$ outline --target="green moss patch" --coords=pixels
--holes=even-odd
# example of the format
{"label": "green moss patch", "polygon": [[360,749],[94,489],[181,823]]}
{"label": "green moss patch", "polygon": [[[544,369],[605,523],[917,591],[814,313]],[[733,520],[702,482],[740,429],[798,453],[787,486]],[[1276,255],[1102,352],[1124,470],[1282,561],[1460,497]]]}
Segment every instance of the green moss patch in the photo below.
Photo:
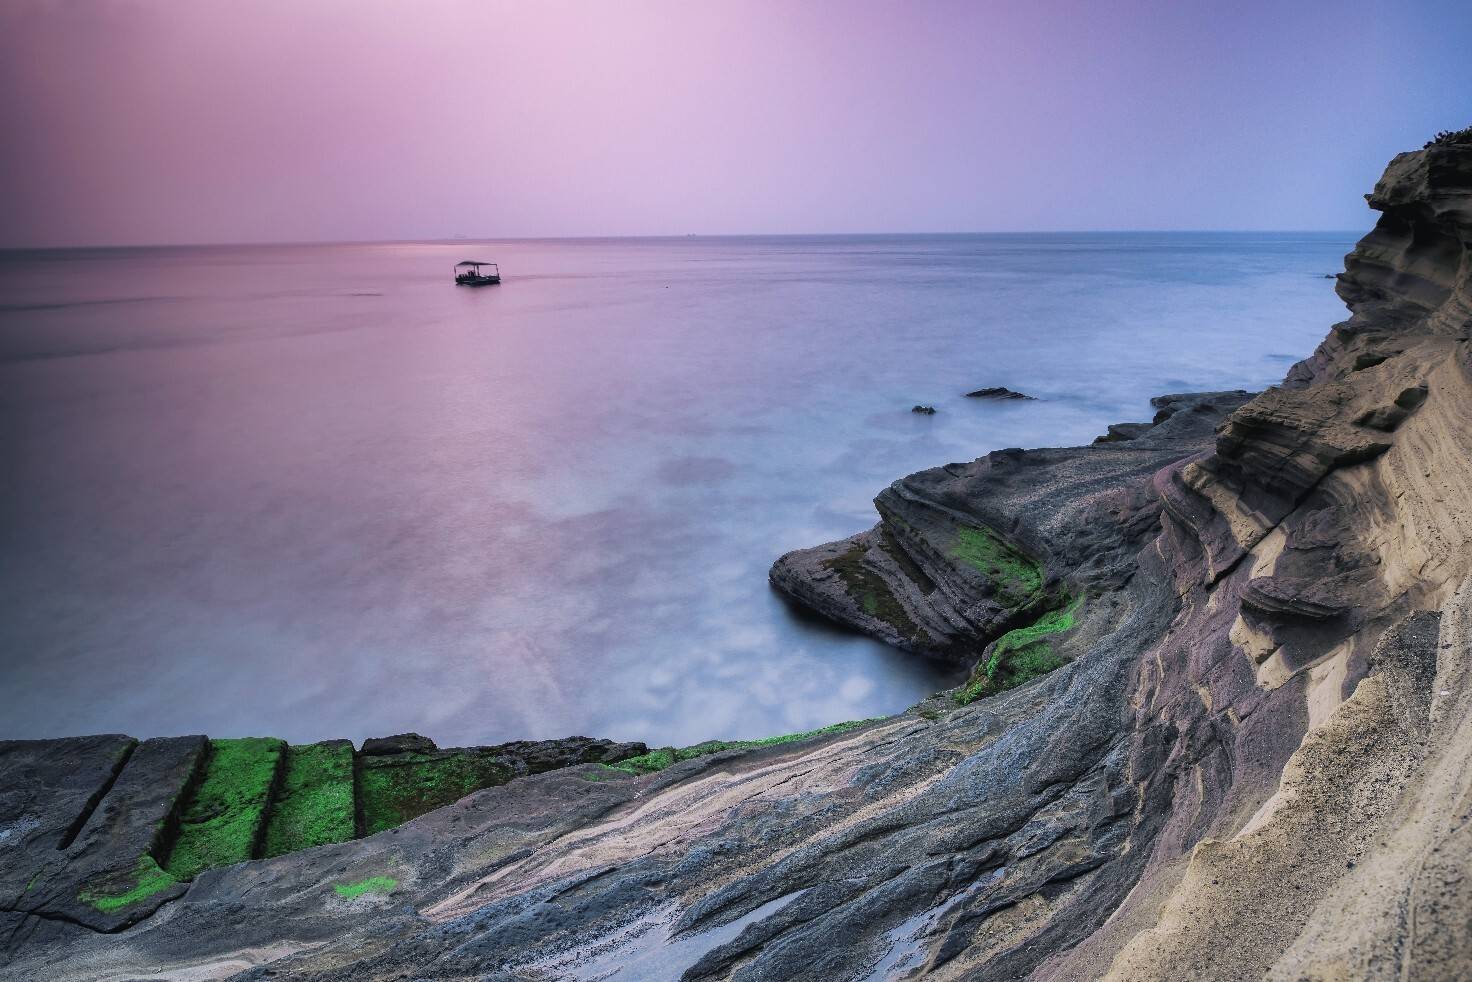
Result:
{"label": "green moss patch", "polygon": [[367,880],[359,880],[355,883],[339,883],[333,886],[333,892],[346,900],[352,900],[365,894],[386,894],[400,883],[391,876],[369,876]]}
{"label": "green moss patch", "polygon": [[212,740],[203,778],[181,815],[179,834],[164,866],[168,874],[177,880],[190,880],[204,870],[252,859],[261,838],[266,809],[285,746],[282,740],[267,738]]}
{"label": "green moss patch", "polygon": [[976,667],[966,685],[955,694],[956,701],[963,705],[1017,686],[1054,670],[1065,663],[1063,658],[1054,652],[1050,638],[1070,630],[1075,626],[1077,610],[1083,601],[1079,598],[1066,606],[1046,613],[1031,625],[1010,631],[998,638],[992,647],[990,656]]}
{"label": "green moss patch", "polygon": [[929,644],[931,639],[913,620],[881,576],[864,563],[866,547],[856,544],[839,556],[825,561],[823,565],[837,573],[850,597],[870,616],[889,624],[903,637],[922,644]]}
{"label": "green moss patch", "polygon": [[839,723],[818,729],[752,740],[728,741],[710,741],[683,748],[661,748],[605,767],[637,775],[658,772],[678,762],[728,750],[757,748],[789,743],[813,737],[845,732],[875,720],[866,719]]}
{"label": "green moss patch", "polygon": [[288,748],[284,775],[267,824],[263,855],[269,857],[326,844],[351,840],[355,833],[352,743],[346,741],[331,741]]}
{"label": "green moss patch", "polygon": [[109,892],[106,888],[99,890],[84,889],[78,896],[79,901],[89,904],[102,913],[113,913],[150,897],[175,885],[179,881],[160,867],[151,856],[144,856],[137,862],[133,876],[133,886],[120,892]]}
{"label": "green moss patch", "polygon": [[337,895],[345,899],[353,899],[368,893],[389,893],[399,884],[396,879],[385,876],[375,876],[350,884],[338,884],[334,886],[334,890]]}
{"label": "green moss patch", "polygon": [[501,759],[492,754],[470,750],[427,753],[407,753],[378,757],[360,757],[360,787],[365,835],[393,828],[435,809],[452,803],[480,789],[505,783],[515,775]]}
{"label": "green moss patch", "polygon": [[1044,577],[1041,565],[1008,543],[996,532],[984,526],[958,528],[956,542],[952,549],[952,557],[973,567],[983,574],[994,584],[1000,598],[1009,607],[1022,607],[1037,599],[1042,589]]}

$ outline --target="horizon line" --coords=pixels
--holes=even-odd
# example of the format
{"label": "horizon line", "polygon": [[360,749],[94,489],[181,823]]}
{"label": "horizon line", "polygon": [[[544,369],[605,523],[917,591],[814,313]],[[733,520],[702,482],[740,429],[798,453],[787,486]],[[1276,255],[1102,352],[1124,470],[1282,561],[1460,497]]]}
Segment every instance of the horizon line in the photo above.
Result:
{"label": "horizon line", "polygon": [[0,253],[144,249],[373,245],[409,244],[444,245],[461,243],[532,242],[580,242],[623,240],[758,239],[980,237],[985,236],[1074,235],[1230,234],[1234,235],[1339,234],[1364,235],[1364,230],[1324,228],[1228,229],[1210,228],[1148,228],[1144,229],[1072,229],[1036,230],[877,232],[806,232],[676,233],[478,236],[455,236],[435,238],[394,238],[206,241],[69,244],[63,245],[18,245],[0,244]]}

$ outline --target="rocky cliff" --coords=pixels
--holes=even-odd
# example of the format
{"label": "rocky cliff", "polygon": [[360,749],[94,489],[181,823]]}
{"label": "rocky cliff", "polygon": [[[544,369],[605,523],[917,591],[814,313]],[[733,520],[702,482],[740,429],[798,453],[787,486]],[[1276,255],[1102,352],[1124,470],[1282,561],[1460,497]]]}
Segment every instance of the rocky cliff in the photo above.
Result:
{"label": "rocky cliff", "polygon": [[[1008,451],[910,476],[879,495],[880,525],[850,540],[782,557],[772,571],[777,586],[828,616],[917,652],[975,664],[969,683],[897,716],[788,740],[707,745],[517,777],[376,835],[208,870],[117,934],[5,901],[6,978],[39,978],[512,979],[1453,979],[1472,977],[1472,528],[1472,147],[1452,143],[1397,157],[1369,199],[1383,216],[1350,256],[1336,286],[1352,314],[1278,389],[1161,398],[1154,424],[1115,428],[1112,440],[1073,450]],[[120,814],[119,785],[91,803],[83,776],[36,772],[56,799]]]}

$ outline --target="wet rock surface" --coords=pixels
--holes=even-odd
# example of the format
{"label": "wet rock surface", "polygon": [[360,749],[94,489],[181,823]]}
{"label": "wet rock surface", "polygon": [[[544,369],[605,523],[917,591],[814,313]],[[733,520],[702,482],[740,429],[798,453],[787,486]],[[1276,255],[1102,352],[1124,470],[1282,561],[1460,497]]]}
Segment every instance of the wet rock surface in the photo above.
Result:
{"label": "wet rock surface", "polygon": [[[1472,847],[1467,808],[1472,792],[1472,148],[1440,146],[1395,159],[1370,201],[1384,216],[1350,256],[1336,285],[1352,316],[1269,392],[1161,396],[1153,424],[1130,427],[1130,438],[1074,449],[1010,450],[908,476],[877,496],[880,525],[847,541],[785,555],[772,570],[778,588],[829,617],[913,651],[968,663],[995,656],[1004,639],[1068,610],[1070,627],[1048,638],[1059,668],[966,705],[940,696],[895,717],[778,745],[717,750],[654,771],[574,761],[539,774],[530,752],[473,753],[475,761],[519,759],[526,776],[483,789],[380,834],[205,872],[157,912],[114,934],[5,907],[6,978],[86,979],[164,976],[342,980],[651,978],[718,979],[1459,979],[1472,976]],[[76,748],[94,775],[41,795],[0,797],[8,829],[29,802],[86,799],[106,747]],[[436,767],[446,751],[406,747],[370,760]]]}

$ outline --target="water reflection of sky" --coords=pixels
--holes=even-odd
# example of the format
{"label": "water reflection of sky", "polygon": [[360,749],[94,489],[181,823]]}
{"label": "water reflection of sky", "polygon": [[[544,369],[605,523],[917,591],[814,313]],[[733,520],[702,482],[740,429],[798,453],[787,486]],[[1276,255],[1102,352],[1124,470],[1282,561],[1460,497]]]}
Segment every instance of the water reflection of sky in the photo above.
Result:
{"label": "water reflection of sky", "polygon": [[[582,733],[676,743],[777,733],[897,710],[948,682],[933,666],[794,614],[766,586],[766,568],[779,553],[867,528],[875,492],[904,473],[1004,447],[1084,443],[1113,420],[1148,418],[1147,396],[1163,391],[1265,385],[1311,348],[1342,311],[1322,273],[1337,269],[1352,236],[1099,235],[575,242],[111,251],[0,260],[0,433],[11,465],[0,485],[0,716],[4,737],[85,732],[275,734],[298,740],[419,729],[448,744]],[[502,263],[505,286],[477,291],[449,286],[448,268],[467,248]],[[1035,393],[1043,401],[1000,405],[961,398],[966,390],[996,383]],[[938,406],[934,418],[907,412],[918,401]]]}

